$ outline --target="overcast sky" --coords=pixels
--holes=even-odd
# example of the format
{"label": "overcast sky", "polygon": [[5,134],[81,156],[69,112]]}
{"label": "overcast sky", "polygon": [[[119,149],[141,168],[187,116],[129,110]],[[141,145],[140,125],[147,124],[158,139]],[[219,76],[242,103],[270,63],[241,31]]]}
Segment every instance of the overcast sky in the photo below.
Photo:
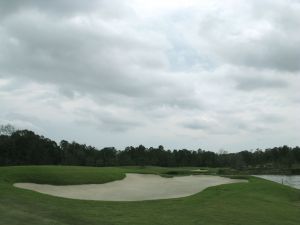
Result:
{"label": "overcast sky", "polygon": [[114,146],[121,149],[126,146],[143,144],[147,147],[162,145],[169,149],[179,148],[235,151],[278,146],[286,144],[291,146],[300,145],[300,1],[294,0],[152,0],[53,0],[49,1],[29,0],[0,0],[0,124],[11,123],[17,127],[30,129],[57,141],[64,139],[101,147]]}

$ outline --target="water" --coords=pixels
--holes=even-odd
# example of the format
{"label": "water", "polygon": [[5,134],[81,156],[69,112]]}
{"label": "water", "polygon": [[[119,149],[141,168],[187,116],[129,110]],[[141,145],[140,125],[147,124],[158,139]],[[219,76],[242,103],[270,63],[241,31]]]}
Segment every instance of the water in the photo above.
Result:
{"label": "water", "polygon": [[300,175],[293,175],[289,176],[283,175],[257,175],[256,177],[264,178],[265,179],[276,182],[282,184],[290,186],[295,188],[300,189]]}

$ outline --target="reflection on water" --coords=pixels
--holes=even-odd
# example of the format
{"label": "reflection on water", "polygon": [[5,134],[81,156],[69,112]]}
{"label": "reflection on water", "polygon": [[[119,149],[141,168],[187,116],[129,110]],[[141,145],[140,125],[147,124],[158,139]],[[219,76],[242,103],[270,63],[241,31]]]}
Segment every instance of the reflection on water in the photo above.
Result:
{"label": "reflection on water", "polygon": [[300,175],[284,176],[286,175],[257,175],[256,177],[264,178],[265,179],[279,183],[290,186],[295,188],[300,189]]}

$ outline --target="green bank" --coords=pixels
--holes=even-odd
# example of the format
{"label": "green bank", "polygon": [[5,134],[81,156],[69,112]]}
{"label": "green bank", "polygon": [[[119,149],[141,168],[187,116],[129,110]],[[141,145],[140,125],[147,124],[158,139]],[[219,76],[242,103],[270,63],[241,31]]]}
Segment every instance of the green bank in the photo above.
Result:
{"label": "green bank", "polygon": [[0,167],[0,224],[7,225],[25,224],[40,225],[48,224],[55,225],[71,224],[76,225],[86,224],[121,225],[152,225],[156,224],[183,225],[195,224],[204,225],[269,225],[300,225],[300,190],[295,189],[258,178],[250,177],[248,183],[227,184],[209,188],[192,196],[177,199],[131,202],[108,202],[65,199],[46,195],[27,190],[18,189],[12,186],[14,182],[24,182],[43,183],[59,185],[74,184],[103,183],[123,179],[126,173],[149,173],[158,174],[163,176],[182,175],[201,172],[214,173],[214,169],[195,170],[198,168],[172,168],[148,167],[108,167],[104,168],[88,167],[52,166],[22,166],[18,167]]}

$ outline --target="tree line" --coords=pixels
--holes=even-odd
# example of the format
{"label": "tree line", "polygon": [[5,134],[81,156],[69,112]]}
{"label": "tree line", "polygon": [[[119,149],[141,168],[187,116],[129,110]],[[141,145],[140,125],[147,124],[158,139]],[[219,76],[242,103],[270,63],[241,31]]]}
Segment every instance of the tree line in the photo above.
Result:
{"label": "tree line", "polygon": [[169,167],[187,166],[204,167],[223,167],[232,168],[240,170],[252,168],[293,168],[300,164],[300,148],[296,147],[292,148],[287,146],[276,147],[263,150],[259,149],[252,151],[245,150],[237,153],[229,153],[224,151],[217,153],[200,149],[196,150],[189,150],[185,149],[175,150],[167,150],[162,146],[146,148],[142,145],[135,147],[127,147],[123,150],[118,150],[113,147],[109,147],[101,149],[74,142],[70,142],[63,140],[58,144],[54,141],[39,135],[29,130],[16,130],[10,125],[0,127],[0,166],[11,165],[69,165],[92,166],[145,166],[147,165]]}

